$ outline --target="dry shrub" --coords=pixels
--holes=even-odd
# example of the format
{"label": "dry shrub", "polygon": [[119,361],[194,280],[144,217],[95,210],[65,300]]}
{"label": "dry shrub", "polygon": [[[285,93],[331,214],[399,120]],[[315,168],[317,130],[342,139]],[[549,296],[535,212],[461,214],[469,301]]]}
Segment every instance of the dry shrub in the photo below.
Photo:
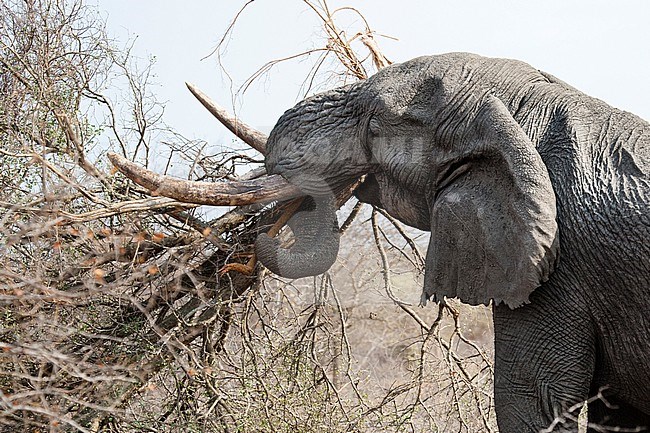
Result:
{"label": "dry shrub", "polygon": [[[171,153],[192,165],[195,179],[233,179],[240,165],[255,166],[250,157],[235,151],[206,157],[201,143],[189,142],[161,123],[161,111],[148,88],[149,72],[129,59],[129,46],[118,48],[105,35],[101,19],[80,1],[53,0],[9,1],[0,5],[0,184],[0,431],[163,432],[302,432],[495,431],[491,395],[490,312],[453,303],[417,307],[423,263],[419,248],[426,243],[426,235],[404,228],[379,211],[350,202],[339,214],[347,230],[339,262],[324,276],[296,281],[278,280],[258,267],[254,276],[219,272],[228,263],[247,263],[255,236],[283,211],[282,205],[237,207],[210,220],[195,206],[152,195],[111,170],[103,154],[108,148],[145,165],[166,166],[150,150],[164,139]],[[325,2],[303,1],[323,25],[326,43],[305,85],[307,93],[323,65],[329,65],[327,75],[347,81],[365,78],[370,70],[388,65],[369,26],[355,8],[329,9]],[[350,36],[335,25],[340,14],[358,15],[362,30]],[[275,64],[275,60],[262,68],[243,88]],[[326,59],[333,58],[339,66],[336,70]]]}

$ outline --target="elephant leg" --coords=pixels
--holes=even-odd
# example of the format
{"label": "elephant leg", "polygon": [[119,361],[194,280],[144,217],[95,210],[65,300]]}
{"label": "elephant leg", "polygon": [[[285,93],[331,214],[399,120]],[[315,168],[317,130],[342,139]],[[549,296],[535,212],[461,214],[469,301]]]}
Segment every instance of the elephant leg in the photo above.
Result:
{"label": "elephant leg", "polygon": [[[587,430],[588,433],[594,433],[606,431],[646,431],[650,430],[650,416],[627,404],[620,401],[614,397],[610,396],[605,396],[605,401],[599,399],[589,403],[588,410],[588,418],[589,426]],[[597,390],[592,393],[596,395]]]}
{"label": "elephant leg", "polygon": [[[568,300],[566,296],[551,296],[539,289],[531,296],[531,303],[513,310],[504,305],[493,307],[495,330],[495,380],[494,387],[497,422],[501,433],[511,433],[538,432],[554,424],[553,432],[578,430],[577,423],[561,416],[574,405],[587,399],[595,367],[594,331],[586,308]],[[562,423],[555,419],[566,419]],[[577,419],[578,409],[574,414]]]}

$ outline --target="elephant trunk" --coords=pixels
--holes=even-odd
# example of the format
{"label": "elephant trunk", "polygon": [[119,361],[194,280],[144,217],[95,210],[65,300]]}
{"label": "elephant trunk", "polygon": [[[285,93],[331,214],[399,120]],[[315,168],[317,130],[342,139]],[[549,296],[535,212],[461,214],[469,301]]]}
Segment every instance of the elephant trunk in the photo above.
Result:
{"label": "elephant trunk", "polygon": [[333,197],[323,198],[307,197],[295,215],[287,222],[294,235],[295,242],[290,248],[283,248],[277,238],[272,238],[264,233],[258,236],[255,246],[257,256],[261,263],[272,272],[283,277],[293,279],[317,275],[325,272],[329,269],[336,259],[339,247],[339,231],[337,223],[335,201]]}

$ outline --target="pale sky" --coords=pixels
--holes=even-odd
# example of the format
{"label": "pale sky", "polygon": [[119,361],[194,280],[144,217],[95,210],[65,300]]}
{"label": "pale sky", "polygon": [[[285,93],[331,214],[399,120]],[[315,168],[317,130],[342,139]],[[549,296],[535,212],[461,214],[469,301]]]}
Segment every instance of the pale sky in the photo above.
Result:
{"label": "pale sky", "polygon": [[[472,52],[486,56],[516,58],[554,75],[586,93],[604,100],[612,105],[650,120],[650,3],[646,0],[574,0],[496,1],[474,0],[443,1],[405,0],[331,0],[330,8],[347,5],[360,9],[376,32],[397,37],[398,41],[380,38],[379,42],[388,58],[397,63],[421,55],[458,51]],[[213,144],[228,142],[232,139],[192,97],[183,85],[185,81],[193,82],[220,104],[232,109],[231,82],[219,70],[214,56],[201,60],[211,53],[236,12],[246,2],[238,0],[94,0],[107,17],[109,33],[121,40],[137,36],[134,53],[140,57],[155,56],[156,90],[159,99],[166,102],[165,121],[187,137],[204,139]],[[236,87],[266,61],[317,46],[318,24],[301,0],[256,0],[244,13],[230,41],[224,62]],[[308,62],[295,62],[276,68],[269,77],[250,89],[236,104],[237,111],[244,121],[267,133],[281,113],[296,103],[301,83],[309,66]]]}

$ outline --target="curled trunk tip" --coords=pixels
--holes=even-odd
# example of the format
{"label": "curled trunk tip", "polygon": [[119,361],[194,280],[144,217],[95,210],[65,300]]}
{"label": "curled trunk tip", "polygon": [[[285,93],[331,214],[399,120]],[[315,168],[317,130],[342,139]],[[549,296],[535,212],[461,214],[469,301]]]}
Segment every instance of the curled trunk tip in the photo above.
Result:
{"label": "curled trunk tip", "polygon": [[265,234],[259,234],[255,246],[257,256],[261,263],[272,272],[282,277],[294,279],[322,274],[332,266],[336,259],[339,247],[339,231],[337,223],[334,199],[330,197],[325,199],[308,197],[303,203],[297,213],[289,220],[288,224],[294,234],[295,242],[290,248],[283,248],[278,240]]}

